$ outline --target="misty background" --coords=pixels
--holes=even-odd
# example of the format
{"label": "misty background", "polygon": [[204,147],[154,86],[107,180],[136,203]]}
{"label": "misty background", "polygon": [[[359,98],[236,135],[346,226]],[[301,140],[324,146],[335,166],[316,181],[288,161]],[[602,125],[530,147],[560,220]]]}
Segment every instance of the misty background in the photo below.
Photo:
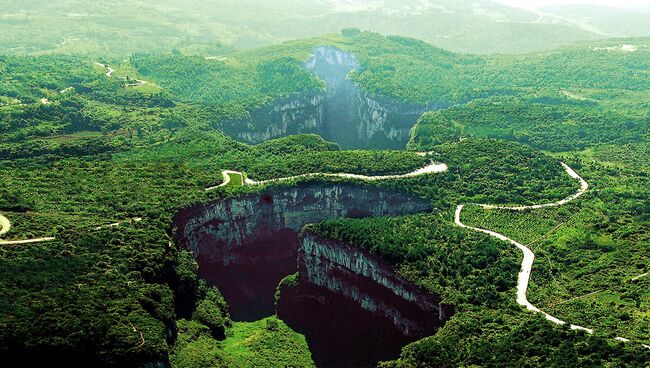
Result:
{"label": "misty background", "polygon": [[572,6],[556,0],[523,1],[519,0],[378,0],[355,1],[345,0],[168,0],[116,0],[99,2],[92,0],[0,0],[0,53],[20,54],[63,53],[78,53],[104,55],[127,55],[140,52],[166,52],[177,49],[190,54],[215,55],[237,49],[247,49],[289,40],[337,32],[347,27],[417,38],[451,51],[473,53],[521,53],[551,49],[577,42],[615,37],[637,37],[650,35],[650,4],[646,1],[598,1],[599,5],[577,4]]}

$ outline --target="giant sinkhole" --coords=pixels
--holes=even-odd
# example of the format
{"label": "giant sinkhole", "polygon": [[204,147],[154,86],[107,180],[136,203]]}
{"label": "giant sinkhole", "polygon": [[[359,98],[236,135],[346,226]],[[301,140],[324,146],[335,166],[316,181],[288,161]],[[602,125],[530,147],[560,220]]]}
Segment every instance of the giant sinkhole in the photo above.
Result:
{"label": "giant sinkhole", "polygon": [[[432,211],[431,205],[416,196],[370,186],[351,184],[303,183],[291,188],[279,187],[266,189],[259,193],[221,200],[181,211],[175,218],[179,242],[193,253],[199,264],[199,274],[211,285],[218,287],[229,305],[233,319],[241,321],[251,321],[276,314],[294,329],[305,336],[318,366],[372,366],[379,361],[396,358],[402,346],[425,336],[430,335],[450,317],[451,309],[440,302],[440,298],[404,280],[385,261],[355,246],[322,238],[308,231],[301,231],[305,225],[329,219],[404,215]],[[287,275],[293,275],[296,282],[279,284]]]}

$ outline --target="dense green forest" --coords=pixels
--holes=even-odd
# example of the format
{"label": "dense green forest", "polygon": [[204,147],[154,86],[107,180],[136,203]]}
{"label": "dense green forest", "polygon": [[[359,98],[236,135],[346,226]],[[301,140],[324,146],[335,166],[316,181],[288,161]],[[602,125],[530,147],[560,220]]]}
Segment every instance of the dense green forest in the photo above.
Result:
{"label": "dense green forest", "polygon": [[[612,110],[612,100],[646,101],[645,92],[650,87],[648,75],[650,68],[647,49],[640,49],[633,53],[594,51],[591,46],[577,46],[539,54],[519,56],[476,56],[452,53],[420,41],[394,36],[387,36],[366,32],[354,32],[340,36],[330,36],[290,42],[208,60],[197,56],[156,56],[136,55],[131,62],[144,75],[150,77],[182,99],[223,106],[229,117],[245,108],[250,108],[288,94],[320,89],[319,81],[300,67],[314,47],[325,44],[335,46],[352,53],[359,59],[361,67],[349,76],[366,91],[410,102],[442,104],[456,104],[479,98],[528,94],[533,102],[586,105],[599,99]],[[583,98],[571,92],[586,90],[594,97]],[[648,39],[635,39],[634,43],[647,43]],[[219,78],[227,73],[229,78]]]}
{"label": "dense green forest", "polygon": [[[577,101],[560,93],[548,94],[544,96],[493,97],[474,101],[464,105],[423,115],[418,123],[410,142],[411,146],[431,147],[448,140],[464,137],[487,137],[511,140],[530,145],[537,148],[558,152],[565,151],[580,150],[600,144],[624,144],[644,142],[650,133],[650,110],[641,94],[623,93],[619,96],[614,97],[615,101],[600,102],[586,98]],[[621,106],[618,101],[638,101],[638,106],[634,110]]]}
{"label": "dense green forest", "polygon": [[644,366],[650,356],[648,352],[621,345],[601,336],[590,336],[552,325],[542,317],[523,312],[514,304],[513,291],[519,266],[519,256],[514,248],[503,242],[454,227],[450,220],[434,215],[420,215],[389,219],[349,220],[328,221],[308,228],[326,237],[345,241],[364,248],[390,261],[405,277],[444,296],[444,301],[455,305],[456,313],[434,337],[423,339],[405,347],[399,360],[381,364],[385,367],[423,367],[434,366],[451,367],[475,365],[493,367],[519,365],[535,367],[558,366],[566,367],[599,366]]}
{"label": "dense green forest", "polygon": [[[0,212],[11,221],[11,229],[0,240],[11,241],[53,236],[54,242],[0,245],[0,306],[0,356],[8,365],[49,363],[67,365],[72,355],[80,366],[136,366],[155,364],[176,367],[231,366],[313,366],[307,340],[274,316],[250,323],[231,320],[225,299],[198,276],[194,256],[174,242],[173,217],[180,209],[264,190],[264,186],[231,186],[205,191],[223,181],[221,170],[241,170],[249,179],[262,180],[316,172],[376,175],[406,174],[433,161],[447,164],[447,172],[383,181],[322,177],[303,178],[268,185],[293,186],[309,182],[351,182],[412,193],[430,202],[435,212],[394,218],[333,220],[308,226],[321,235],[351,243],[385,259],[406,279],[439,295],[457,312],[437,333],[405,347],[399,360],[381,363],[385,367],[528,366],[646,366],[650,352],[637,343],[649,343],[648,292],[648,271],[649,181],[648,155],[650,68],[647,47],[632,52],[597,50],[626,43],[642,45],[647,39],[601,41],[534,54],[478,56],[454,53],[417,40],[349,29],[341,33],[244,51],[203,44],[176,50],[140,50],[138,44],[124,46],[130,56],[90,56],[69,45],[69,55],[0,55]],[[348,75],[362,90],[401,102],[426,103],[441,109],[424,113],[411,133],[407,150],[345,150],[315,134],[293,135],[250,146],[222,133],[223,123],[285,96],[323,91],[327,86],[303,67],[315,46],[331,45],[356,55],[361,67]],[[453,225],[453,211],[459,203],[532,204],[554,202],[575,193],[579,184],[566,175],[559,161],[567,162],[592,185],[583,198],[561,207],[514,213],[468,206],[463,215],[468,224],[497,231],[531,246],[537,257],[528,294],[532,303],[558,318],[594,328],[594,336],[556,326],[515,304],[515,288],[522,255],[510,244]],[[615,335],[631,339],[630,345],[613,340]],[[206,58],[205,50],[215,51],[216,58]]]}
{"label": "dense green forest", "polygon": [[[0,103],[2,114],[14,114],[11,119],[2,119],[3,140],[68,134],[83,131],[119,132],[129,137],[148,135],[148,140],[168,138],[159,130],[174,130],[191,124],[218,128],[229,118],[238,117],[277,98],[323,89],[323,83],[301,66],[315,46],[325,44],[334,46],[355,54],[362,66],[349,76],[366,91],[406,102],[431,103],[444,106],[479,100],[475,103],[442,112],[436,118],[464,128],[465,134],[511,139],[548,149],[561,150],[572,149],[574,145],[551,145],[542,140],[586,141],[577,148],[585,148],[587,144],[632,141],[647,133],[649,76],[650,70],[646,49],[625,53],[592,50],[591,46],[578,46],[540,54],[520,56],[474,56],[451,53],[420,41],[393,36],[386,37],[368,32],[354,33],[291,42],[212,59],[175,53],[164,55],[135,54],[125,63],[122,59],[113,63],[117,76],[148,79],[163,88],[152,90],[149,85],[126,89],[118,78],[105,78],[92,60],[76,56],[0,57],[1,88]],[[24,149],[48,150],[51,143],[39,141]],[[419,132],[426,128],[427,120],[416,130],[413,140],[421,139]],[[548,128],[552,119],[561,119],[565,123]],[[622,137],[615,134],[623,128],[630,131]],[[548,129],[557,130],[555,135],[547,134]],[[23,110],[23,104],[29,105],[33,110]],[[46,97],[49,104],[37,104]],[[638,44],[648,39],[636,39]]]}

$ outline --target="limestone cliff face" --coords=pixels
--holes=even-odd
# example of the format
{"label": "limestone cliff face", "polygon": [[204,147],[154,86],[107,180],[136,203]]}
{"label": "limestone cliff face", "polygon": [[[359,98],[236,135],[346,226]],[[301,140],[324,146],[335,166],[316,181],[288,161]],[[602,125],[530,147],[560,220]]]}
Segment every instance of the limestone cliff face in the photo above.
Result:
{"label": "limestone cliff face", "polygon": [[448,107],[448,103],[435,103],[421,104],[405,102],[376,93],[366,91],[349,78],[349,73],[359,69],[360,65],[355,56],[343,50],[334,47],[324,46],[315,48],[311,57],[304,66],[325,82],[326,88],[324,104],[323,129],[322,134],[325,138],[336,142],[345,148],[404,148],[408,140],[410,130],[422,114],[427,111]]}
{"label": "limestone cliff face", "polygon": [[[321,238],[307,231],[299,232],[306,224],[344,217],[389,216],[418,213],[432,210],[430,204],[415,196],[380,188],[344,183],[306,183],[291,187],[269,188],[259,193],[226,199],[183,210],[175,217],[178,241],[193,253],[199,265],[199,274],[210,285],[216,285],[228,303],[233,319],[241,321],[253,321],[275,313],[294,329],[307,337],[314,358],[319,366],[375,366],[378,361],[396,359],[403,345],[432,334],[449,318],[450,308],[440,304],[439,297],[409,283],[394,272],[391,266],[381,259],[351,245]],[[283,282],[277,303],[274,295],[281,279],[298,271],[298,283]]]}
{"label": "limestone cliff face", "polygon": [[364,309],[389,319],[401,332],[404,336],[421,337],[434,326],[442,324],[449,318],[450,308],[440,303],[440,298],[408,282],[395,273],[390,265],[378,257],[372,255],[365,251],[345,243],[323,238],[306,230],[301,236],[299,254],[299,275],[302,283],[311,283],[353,300]]}
{"label": "limestone cliff face", "polygon": [[323,129],[323,109],[324,93],[320,91],[311,91],[307,92],[297,93],[276,100],[271,103],[247,113],[245,117],[237,119],[223,121],[223,129],[225,133],[239,140],[249,143],[257,144],[271,139],[294,134],[321,133]]}
{"label": "limestone cliff face", "polygon": [[339,143],[343,148],[404,148],[408,140],[410,130],[422,114],[427,111],[448,107],[448,102],[434,102],[426,104],[409,103],[366,91],[349,78],[349,73],[359,68],[360,64],[353,54],[334,47],[322,46],[314,49],[312,56],[302,65],[325,83],[325,91],[313,91],[297,93],[278,99],[267,105],[251,112],[245,118],[224,122],[224,130],[227,134],[249,143],[260,143],[266,140],[292,134],[317,133],[329,140]]}
{"label": "limestone cliff face", "polygon": [[390,216],[417,213],[431,210],[430,204],[414,196],[398,192],[363,186],[348,184],[318,184],[303,184],[292,188],[272,188],[258,194],[215,202],[204,206],[183,210],[176,217],[175,222],[179,231],[178,236],[180,241],[198,257],[226,265],[241,262],[237,258],[237,250],[251,244],[260,244],[273,238],[277,233],[289,230],[296,234],[305,224],[345,217],[363,217]]}
{"label": "limestone cliff face", "polygon": [[360,91],[358,96],[359,102],[359,123],[357,127],[357,135],[363,146],[367,148],[386,148],[403,149],[408,141],[410,132],[420,116],[425,112],[450,107],[448,103],[410,104],[380,95]]}

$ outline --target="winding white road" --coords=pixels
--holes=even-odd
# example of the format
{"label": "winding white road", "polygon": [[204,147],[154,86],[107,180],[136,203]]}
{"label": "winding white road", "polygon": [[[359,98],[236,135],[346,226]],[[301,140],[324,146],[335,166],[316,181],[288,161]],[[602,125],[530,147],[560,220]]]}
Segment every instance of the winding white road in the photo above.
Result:
{"label": "winding white road", "polygon": [[223,177],[223,182],[219,185],[206,188],[205,190],[208,191],[221,187],[224,187],[230,184],[231,180],[231,175],[237,175],[241,176],[243,184],[244,182],[245,184],[243,172],[241,172],[229,170],[223,170],[221,173]]}
{"label": "winding white road", "polygon": [[[125,87],[138,87],[147,84],[149,84],[149,82],[143,80],[133,79],[129,79],[125,77],[120,78],[125,82]],[[98,62],[95,62],[94,64],[101,67],[106,69],[107,73],[106,71],[105,75],[110,78],[113,77],[113,72],[114,74],[115,70],[109,66]],[[128,83],[129,80],[134,81],[136,82],[134,83]]]}
{"label": "winding white road", "polygon": [[[563,326],[566,322],[540,310],[527,300],[527,292],[535,256],[533,252],[526,246],[497,232],[465,225],[461,220],[461,214],[465,205],[458,205],[455,212],[455,217],[454,221],[457,226],[481,232],[513,244],[523,252],[523,259],[521,269],[518,276],[517,293],[517,303],[529,310],[536,313],[541,313],[545,316],[547,320]],[[504,206],[485,204],[478,204],[485,209],[497,209],[517,211],[531,210],[552,207],[558,207],[577,199],[589,190],[589,184],[570,167],[562,162],[561,164],[569,176],[580,182],[580,187],[577,192],[566,198],[556,202],[535,205],[523,206]],[[582,326],[570,324],[570,328],[578,330],[583,330],[593,334],[593,330]]]}
{"label": "winding white road", "polygon": [[542,204],[526,206],[504,206],[484,204],[480,204],[478,205],[486,209],[498,209],[518,211],[546,208],[549,207],[558,207],[568,203],[576,199],[586,193],[589,188],[589,184],[582,178],[571,168],[563,162],[561,164],[569,176],[576,180],[580,182],[581,187],[577,192],[570,196],[557,202]]}
{"label": "winding white road", "polygon": [[[260,185],[297,179],[301,178],[318,177],[336,177],[356,179],[371,181],[386,180],[413,177],[419,176],[431,173],[435,173],[444,172],[448,170],[447,164],[432,162],[429,165],[405,174],[392,175],[374,176],[344,173],[311,173],[287,177],[258,181],[247,178],[244,180],[244,184],[249,185]],[[227,170],[222,171],[224,181],[219,185],[206,188],[207,191],[228,185],[231,182],[230,175],[241,175],[244,179],[244,175],[242,172]],[[425,153],[418,153],[418,155],[426,155],[426,151]]]}
{"label": "winding white road", "polygon": [[112,73],[113,74],[115,70],[110,67],[107,65],[101,63],[95,62],[94,64],[101,67],[106,69],[107,71],[105,75],[108,77],[112,77]]}
{"label": "winding white road", "polygon": [[0,213],[0,236],[1,236],[5,234],[10,230],[11,226],[11,224],[9,220],[4,216]]}
{"label": "winding white road", "polygon": [[[459,227],[484,233],[501,240],[512,244],[522,251],[523,259],[518,277],[516,302],[531,312],[543,314],[547,320],[559,325],[564,325],[566,322],[541,310],[528,301],[527,296],[528,287],[535,258],[535,254],[526,246],[497,232],[465,225],[461,220],[461,215],[465,205],[457,205],[453,222]],[[448,171],[448,166],[442,163],[431,162],[429,165],[406,174],[396,175],[371,176],[343,173],[311,173],[281,178],[258,181],[247,178],[242,182],[246,185],[259,185],[301,178],[322,176],[323,177],[337,177],[359,179],[370,181],[385,180],[413,177],[427,174]],[[525,206],[505,206],[486,204],[477,204],[485,209],[497,209],[517,211],[532,210],[551,207],[558,207],[575,200],[585,194],[589,188],[589,184],[569,166],[563,162],[560,163],[569,176],[580,183],[580,188],[572,195],[556,202]],[[207,191],[226,186],[231,182],[231,175],[240,175],[245,178],[244,173],[225,169],[222,173],[224,180],[220,185],[209,187]],[[578,325],[570,324],[570,328],[574,330],[581,330],[593,335],[593,329]],[[615,341],[630,342],[627,338],[615,337]],[[425,156],[427,152],[421,152],[417,155]],[[650,345],[642,344],[642,346],[650,349]]]}
{"label": "winding white road", "polygon": [[[42,237],[38,238],[23,240],[19,240],[9,241],[0,239],[0,245],[15,245],[36,243],[52,241],[56,239],[53,237]],[[5,216],[0,213],[0,236],[6,235],[11,228],[11,222]]]}
{"label": "winding white road", "polygon": [[[527,292],[535,256],[533,252],[526,246],[497,232],[466,225],[460,220],[465,204],[457,205],[453,222],[460,227],[484,233],[501,240],[513,244],[523,252],[523,260],[518,277],[516,302],[531,312],[543,314],[547,320],[559,325],[563,325],[567,323],[541,310],[528,301]],[[448,170],[447,164],[432,162],[429,165],[405,174],[395,175],[372,176],[344,173],[311,173],[282,178],[257,181],[247,178],[243,181],[244,185],[259,185],[309,177],[337,177],[359,179],[369,181],[387,180],[414,177],[434,173],[444,172]],[[483,204],[477,204],[485,209],[498,209],[519,211],[561,206],[578,198],[588,191],[590,185],[565,163],[561,163],[568,175],[580,183],[580,187],[577,192],[570,196],[557,202],[526,206],[506,206]],[[223,182],[216,186],[206,188],[207,191],[226,186],[231,183],[231,175],[240,175],[244,180],[245,174],[239,171],[225,170],[221,172],[224,178]],[[54,236],[34,239],[14,241],[6,241],[0,240],[0,245],[28,244],[55,240]],[[0,236],[4,235],[11,229],[11,222],[0,213]],[[590,334],[594,333],[592,329],[578,325],[570,324],[571,329],[584,331]],[[96,229],[119,226],[121,222],[101,226]],[[617,341],[630,342],[624,337],[615,337]],[[140,221],[142,218],[134,218],[127,221]],[[649,345],[641,344],[645,347],[650,349]],[[638,278],[645,277],[646,274],[636,277]],[[417,154],[424,156],[426,152]]]}
{"label": "winding white road", "polygon": [[[462,223],[461,218],[462,211],[465,205],[457,205],[454,220],[455,224],[460,227],[484,233],[512,244],[522,251],[523,255],[523,259],[520,271],[518,275],[517,292],[516,300],[518,304],[535,313],[540,313],[544,315],[547,320],[559,325],[564,325],[566,322],[541,310],[528,301],[527,296],[527,292],[535,256],[533,252],[526,246],[502,234],[485,229],[469,226]],[[504,206],[484,204],[477,204],[485,209],[498,209],[516,211],[532,210],[536,209],[561,206],[578,198],[587,192],[589,188],[589,184],[570,167],[562,162],[561,164],[569,176],[580,182],[580,187],[577,192],[570,196],[559,201],[550,203],[526,206]],[[573,324],[569,324],[570,328],[574,330],[582,330],[593,335],[593,329]],[[627,343],[629,339],[621,337],[614,337],[615,340]],[[646,344],[640,344],[644,347],[650,349],[650,346]]]}

